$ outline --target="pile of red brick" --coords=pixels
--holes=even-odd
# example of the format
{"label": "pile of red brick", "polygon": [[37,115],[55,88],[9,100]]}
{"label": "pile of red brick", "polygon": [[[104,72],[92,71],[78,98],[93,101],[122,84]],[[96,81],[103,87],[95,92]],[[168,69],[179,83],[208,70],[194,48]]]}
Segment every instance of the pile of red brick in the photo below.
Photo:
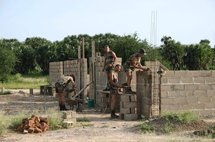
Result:
{"label": "pile of red brick", "polygon": [[48,124],[48,120],[47,118],[39,117],[38,117],[34,115],[32,115],[31,118],[28,119],[28,118],[23,119],[21,124],[18,126],[16,130],[23,133],[39,133],[47,131],[49,127]]}

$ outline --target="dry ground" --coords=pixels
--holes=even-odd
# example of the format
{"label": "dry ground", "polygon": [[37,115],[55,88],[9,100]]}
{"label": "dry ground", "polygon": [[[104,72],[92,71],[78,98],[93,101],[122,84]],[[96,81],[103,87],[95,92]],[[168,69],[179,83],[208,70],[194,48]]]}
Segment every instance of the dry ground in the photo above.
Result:
{"label": "dry ground", "polygon": [[[192,131],[181,132],[177,132],[165,135],[161,135],[153,133],[151,134],[143,134],[138,126],[143,122],[139,121],[133,121],[111,120],[109,118],[109,114],[105,114],[99,113],[93,110],[86,110],[83,112],[78,114],[77,117],[82,118],[87,118],[91,122],[78,122],[76,126],[68,129],[64,129],[52,131],[48,131],[44,133],[40,134],[21,134],[14,132],[7,133],[6,135],[0,136],[0,142],[98,142],[114,142],[118,141],[127,142],[138,142],[136,141],[145,142],[156,142],[160,141],[169,142],[196,142],[205,141],[203,142],[215,141],[215,140],[193,136]],[[9,114],[18,113],[22,110],[46,109],[53,108],[57,111],[58,108],[56,99],[54,97],[46,96],[30,96],[25,93],[16,93],[6,96],[0,96],[0,111],[3,111]]]}

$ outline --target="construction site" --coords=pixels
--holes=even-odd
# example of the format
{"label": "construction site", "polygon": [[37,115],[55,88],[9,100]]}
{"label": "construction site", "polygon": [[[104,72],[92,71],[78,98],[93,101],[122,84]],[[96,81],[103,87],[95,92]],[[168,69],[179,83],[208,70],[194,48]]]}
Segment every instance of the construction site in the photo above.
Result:
{"label": "construction site", "polygon": [[[110,119],[110,91],[103,91],[107,83],[106,75],[103,70],[104,58],[100,53],[95,53],[95,46],[92,46],[92,57],[88,59],[84,57],[84,48],[79,47],[78,59],[74,60],[69,60],[49,63],[49,85],[40,86],[40,90],[35,90],[31,89],[26,92],[21,91],[5,96],[0,96],[1,101],[0,105],[1,111],[5,117],[13,117],[21,112],[30,116],[22,120],[22,123],[18,125],[15,132],[10,132],[0,137],[0,142],[18,141],[16,142],[31,141],[50,141],[54,142],[61,141],[90,141],[127,141],[131,142],[138,141],[194,141],[215,141],[206,137],[198,137],[206,135],[214,136],[215,98],[214,94],[215,88],[215,71],[192,71],[184,70],[176,71],[168,69],[158,61],[146,61],[145,65],[150,69],[146,72],[134,70],[131,86],[136,93],[131,95],[122,90],[122,94],[117,96],[116,110],[119,115],[119,119]],[[56,92],[54,85],[62,75],[68,75],[73,73],[76,78],[76,85],[78,94],[77,98],[82,101],[80,102],[68,96],[66,100],[66,107],[70,110],[66,111],[59,111]],[[187,112],[191,112],[199,117],[198,121],[186,123],[176,120],[174,115],[164,116],[164,114],[172,114],[181,113],[190,114]],[[49,115],[56,113],[56,117],[63,120],[63,127],[57,130],[51,131],[48,120]],[[118,72],[119,84],[126,82],[126,77],[124,72]],[[117,57],[117,63],[121,65],[122,59]],[[177,122],[172,125],[172,120]]]}

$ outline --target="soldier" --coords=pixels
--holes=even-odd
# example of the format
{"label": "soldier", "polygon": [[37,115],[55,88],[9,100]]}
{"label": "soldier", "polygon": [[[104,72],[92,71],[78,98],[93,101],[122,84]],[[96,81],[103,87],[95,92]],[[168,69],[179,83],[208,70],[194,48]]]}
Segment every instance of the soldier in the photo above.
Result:
{"label": "soldier", "polygon": [[118,84],[118,72],[122,71],[121,70],[121,66],[120,64],[116,64],[113,71],[108,73],[107,75],[108,77],[108,81],[110,90],[111,100],[111,117],[112,119],[116,118],[120,117],[119,116],[115,114],[116,104],[117,95],[119,95],[119,91],[121,91],[122,85]]}
{"label": "soldier", "polygon": [[[112,72],[114,69],[114,65],[116,61],[117,56],[116,55],[114,51],[113,53],[112,49],[111,51],[108,45],[106,45],[104,49],[104,56],[105,58],[103,71],[106,71],[107,78],[108,80],[108,74]],[[108,91],[110,90],[107,82],[107,87],[102,91]]]}
{"label": "soldier", "polygon": [[125,71],[127,79],[127,81],[124,85],[126,86],[125,92],[129,94],[131,94],[136,93],[132,91],[131,88],[132,72],[136,69],[140,69],[144,71],[148,71],[150,69],[146,67],[141,65],[141,59],[145,54],[146,56],[146,53],[144,49],[143,48],[138,51],[140,52],[135,53],[129,57],[127,61],[125,63],[123,67],[124,71]]}
{"label": "soldier", "polygon": [[[60,109],[61,111],[63,110],[67,110],[66,106],[65,105],[65,97],[68,92],[76,91],[75,79],[74,75],[64,76],[63,74],[60,79],[55,83],[56,92],[58,96],[58,100]],[[68,88],[72,88],[73,89],[68,89]],[[68,87],[71,86],[73,87]]]}

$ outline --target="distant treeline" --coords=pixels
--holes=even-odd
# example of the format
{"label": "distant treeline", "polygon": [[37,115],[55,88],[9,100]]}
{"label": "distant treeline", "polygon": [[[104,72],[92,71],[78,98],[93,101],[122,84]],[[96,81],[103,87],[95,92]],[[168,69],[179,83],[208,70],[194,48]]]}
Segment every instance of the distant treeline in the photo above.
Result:
{"label": "distant treeline", "polygon": [[[106,34],[101,34],[92,36],[86,35],[80,35],[76,36],[74,35],[65,37],[62,41],[58,41],[52,42],[44,38],[36,37],[28,38],[23,42],[21,42],[16,39],[0,39],[0,50],[4,49],[8,51],[7,54],[1,51],[0,59],[8,58],[16,58],[15,62],[13,66],[12,73],[16,73],[27,74],[30,72],[39,72],[47,74],[49,69],[49,62],[54,61],[62,61],[72,59],[76,59],[78,56],[78,47],[82,38],[84,38],[85,44],[85,57],[87,58],[91,57],[91,43],[94,39],[96,47],[96,52],[103,52],[103,48],[105,45],[109,45],[111,49],[115,52],[118,57],[121,57],[123,62],[132,54],[137,51],[141,48],[145,48],[147,52],[147,56],[143,60],[158,60],[166,66],[171,69],[175,69],[177,70],[181,69],[196,70],[206,70],[215,68],[215,64],[214,60],[215,56],[215,51],[210,45],[210,40],[202,40],[198,43],[190,45],[185,45],[178,42],[171,38],[172,37],[164,36],[161,40],[163,44],[159,47],[152,47],[146,40],[142,40],[138,38],[137,34],[120,36],[118,35],[108,33]],[[6,60],[2,61],[0,60],[0,65],[7,65]],[[8,56],[8,54],[12,54],[15,56]]]}

